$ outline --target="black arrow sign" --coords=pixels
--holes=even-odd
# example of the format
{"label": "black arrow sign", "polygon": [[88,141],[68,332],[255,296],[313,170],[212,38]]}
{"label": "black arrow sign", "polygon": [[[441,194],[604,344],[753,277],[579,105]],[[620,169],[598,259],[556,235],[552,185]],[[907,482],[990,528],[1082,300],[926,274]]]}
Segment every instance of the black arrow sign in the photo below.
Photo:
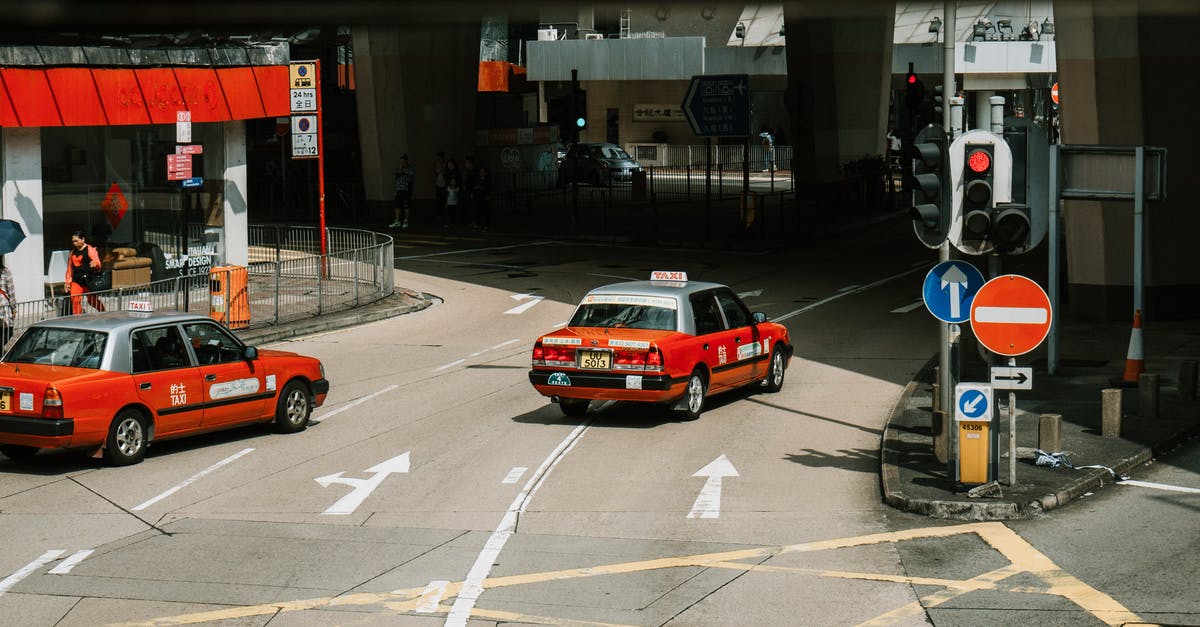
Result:
{"label": "black arrow sign", "polygon": [[1017,376],[996,376],[994,380],[1003,381],[1017,381],[1018,384],[1024,384],[1028,379],[1024,372],[1018,372]]}

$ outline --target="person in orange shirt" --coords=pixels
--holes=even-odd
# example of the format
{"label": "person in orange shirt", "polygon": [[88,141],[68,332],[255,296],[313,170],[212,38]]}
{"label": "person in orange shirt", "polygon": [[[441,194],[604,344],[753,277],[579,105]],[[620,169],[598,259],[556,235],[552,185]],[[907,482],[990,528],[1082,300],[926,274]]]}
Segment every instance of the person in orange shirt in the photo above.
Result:
{"label": "person in orange shirt", "polygon": [[[83,231],[77,230],[72,234],[72,249],[68,261],[65,283],[71,297],[72,313],[77,315],[82,313],[82,305],[81,298],[83,294],[90,292],[88,281],[90,277],[100,275],[102,271],[100,257],[95,247],[88,244]],[[89,304],[98,311],[105,312],[105,307],[100,298],[90,293],[87,298]]]}

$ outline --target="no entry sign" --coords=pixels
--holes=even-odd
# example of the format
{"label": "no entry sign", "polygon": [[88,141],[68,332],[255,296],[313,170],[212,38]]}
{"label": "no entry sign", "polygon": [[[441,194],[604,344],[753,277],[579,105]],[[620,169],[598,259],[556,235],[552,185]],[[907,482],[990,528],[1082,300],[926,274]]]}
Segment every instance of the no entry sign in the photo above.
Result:
{"label": "no entry sign", "polygon": [[972,328],[979,342],[994,353],[1007,356],[1015,356],[1025,354],[1040,345],[1047,335],[1053,318],[1050,302],[1045,292],[1037,283],[1026,277],[1018,275],[1003,275],[990,280],[979,289],[972,302],[970,319]]}

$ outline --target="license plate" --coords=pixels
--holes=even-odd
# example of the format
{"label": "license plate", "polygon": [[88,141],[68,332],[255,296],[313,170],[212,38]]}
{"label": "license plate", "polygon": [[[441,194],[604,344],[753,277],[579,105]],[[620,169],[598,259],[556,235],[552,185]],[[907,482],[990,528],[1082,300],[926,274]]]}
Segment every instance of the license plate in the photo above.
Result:
{"label": "license plate", "polygon": [[5,412],[12,412],[13,410],[11,403],[12,401],[12,393],[9,391],[0,391],[0,411]]}
{"label": "license plate", "polygon": [[580,357],[579,366],[582,369],[609,370],[612,366],[612,353],[608,351],[579,350]]}

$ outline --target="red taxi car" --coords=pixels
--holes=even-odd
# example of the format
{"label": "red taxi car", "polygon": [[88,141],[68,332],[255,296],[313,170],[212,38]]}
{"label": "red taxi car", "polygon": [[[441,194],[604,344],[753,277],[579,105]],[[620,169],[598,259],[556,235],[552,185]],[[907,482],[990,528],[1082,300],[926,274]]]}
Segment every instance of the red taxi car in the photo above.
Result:
{"label": "red taxi car", "polygon": [[297,432],[306,428],[311,411],[322,404],[330,388],[318,359],[283,351],[261,350],[245,345],[222,325],[203,315],[171,312],[111,313],[56,318],[34,324],[16,340],[0,362],[0,452],[12,459],[26,459],[41,449],[79,449],[102,452],[106,461],[114,466],[140,463],[150,442],[273,420],[279,432]]}
{"label": "red taxi car", "polygon": [[708,396],[755,383],[772,393],[781,389],[793,349],[785,326],[767,321],[764,313],[752,313],[730,288],[714,283],[688,281],[685,273],[654,271],[651,280],[610,284],[588,292],[565,328],[539,338],[534,345],[529,379],[537,391],[555,401],[567,416],[584,415],[591,400],[638,401],[671,405],[686,420],[698,419]]}

